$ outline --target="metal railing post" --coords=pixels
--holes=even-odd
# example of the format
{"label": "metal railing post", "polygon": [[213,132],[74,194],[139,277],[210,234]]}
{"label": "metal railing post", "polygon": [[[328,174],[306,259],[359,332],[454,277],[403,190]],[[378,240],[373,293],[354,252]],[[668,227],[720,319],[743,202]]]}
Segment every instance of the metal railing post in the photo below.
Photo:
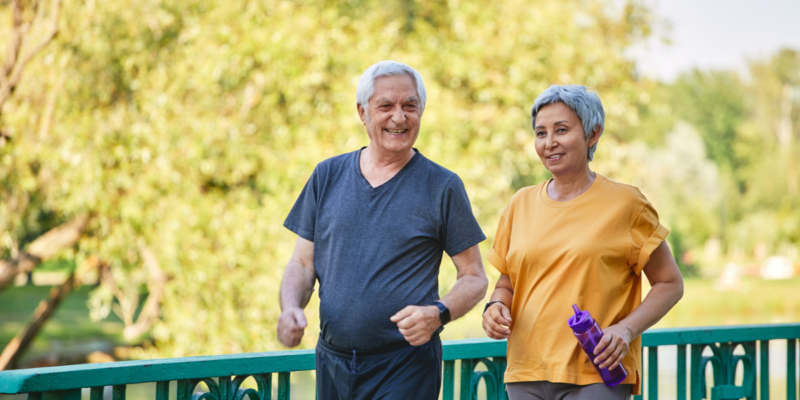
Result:
{"label": "metal railing post", "polygon": [[759,344],[760,381],[760,400],[769,400],[769,340],[761,340]]}

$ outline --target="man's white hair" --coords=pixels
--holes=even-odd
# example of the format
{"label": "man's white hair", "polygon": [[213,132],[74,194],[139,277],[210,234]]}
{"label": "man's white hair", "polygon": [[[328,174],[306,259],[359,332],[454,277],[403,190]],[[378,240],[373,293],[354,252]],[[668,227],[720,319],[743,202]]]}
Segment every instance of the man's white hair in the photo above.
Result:
{"label": "man's white hair", "polygon": [[409,75],[415,82],[419,99],[420,117],[424,110],[426,102],[426,89],[421,75],[414,69],[406,64],[390,60],[386,60],[374,64],[365,70],[360,79],[357,87],[356,96],[357,103],[363,107],[366,113],[367,119],[369,119],[368,108],[368,103],[374,92],[374,88],[375,80],[380,77],[388,76]]}

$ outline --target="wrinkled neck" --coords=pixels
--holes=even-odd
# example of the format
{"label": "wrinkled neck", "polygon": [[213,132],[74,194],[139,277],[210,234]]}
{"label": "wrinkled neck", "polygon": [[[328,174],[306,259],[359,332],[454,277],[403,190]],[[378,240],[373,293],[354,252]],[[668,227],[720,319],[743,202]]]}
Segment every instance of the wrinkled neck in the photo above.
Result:
{"label": "wrinkled neck", "polygon": [[361,152],[361,167],[380,171],[393,171],[402,169],[413,157],[415,153],[412,147],[408,152],[399,154],[393,153],[377,152],[373,146],[369,146]]}
{"label": "wrinkled neck", "polygon": [[550,198],[557,201],[567,201],[579,196],[588,190],[596,178],[596,174],[590,170],[587,162],[584,169],[570,174],[566,173],[554,174],[552,182],[547,186],[547,193]]}

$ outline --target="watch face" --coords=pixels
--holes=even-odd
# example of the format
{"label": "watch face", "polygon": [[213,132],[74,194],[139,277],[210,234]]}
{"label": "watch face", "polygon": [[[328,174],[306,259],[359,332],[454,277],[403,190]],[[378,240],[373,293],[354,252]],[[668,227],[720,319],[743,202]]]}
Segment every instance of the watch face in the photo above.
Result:
{"label": "watch face", "polygon": [[437,301],[433,304],[440,310],[440,322],[444,325],[449,322],[451,321],[450,310],[442,303]]}
{"label": "watch face", "polygon": [[449,309],[445,307],[440,312],[440,321],[443,325],[448,323],[451,320],[450,311]]}

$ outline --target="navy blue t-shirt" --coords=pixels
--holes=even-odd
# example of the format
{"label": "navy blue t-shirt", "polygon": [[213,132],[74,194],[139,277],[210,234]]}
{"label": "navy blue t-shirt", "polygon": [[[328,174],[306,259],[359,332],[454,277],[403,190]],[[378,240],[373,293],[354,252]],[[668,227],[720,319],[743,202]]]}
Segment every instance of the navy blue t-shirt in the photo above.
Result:
{"label": "navy blue t-shirt", "polygon": [[438,298],[438,274],[444,250],[452,257],[483,241],[485,237],[473,215],[463,183],[457,175],[427,159],[419,151],[392,179],[373,189],[362,174],[359,163],[361,150],[328,159],[318,164],[283,225],[307,240],[314,242],[314,266],[319,284],[321,335],[324,340],[335,347],[363,351],[376,350],[406,341],[390,317],[408,305],[432,305]]}

